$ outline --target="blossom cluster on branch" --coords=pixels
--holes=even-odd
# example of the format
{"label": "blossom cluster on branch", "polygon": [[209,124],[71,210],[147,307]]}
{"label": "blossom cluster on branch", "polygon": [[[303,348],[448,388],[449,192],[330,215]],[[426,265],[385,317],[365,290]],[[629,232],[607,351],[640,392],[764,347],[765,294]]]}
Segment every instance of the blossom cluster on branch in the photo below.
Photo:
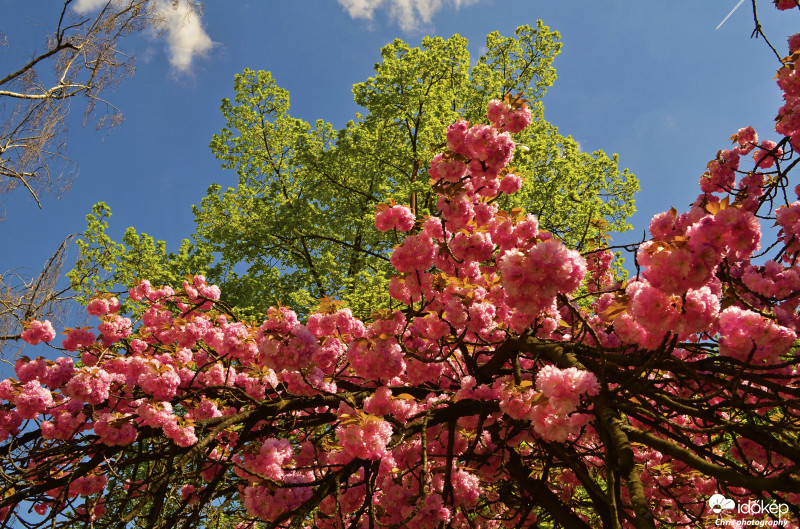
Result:
{"label": "blossom cluster on branch", "polygon": [[[508,166],[516,146],[511,135],[530,123],[530,112],[519,97],[489,102],[489,124],[454,123],[447,129],[445,150],[433,158],[429,171],[438,200],[436,216],[417,218],[409,207],[386,203],[376,213],[376,229],[399,234],[391,260],[397,272],[388,286],[398,308],[362,321],[335,301],[326,300],[303,323],[289,307],[272,307],[263,322],[240,322],[201,275],[187,278],[178,289],[142,281],[127,293],[142,315],[136,322],[122,314],[117,296],[99,295],[86,309],[100,321],[96,328],[68,329],[60,347],[78,357],[19,359],[15,377],[0,381],[0,520],[25,520],[29,525],[123,527],[134,520],[143,527],[195,527],[199,525],[330,528],[693,527],[717,517],[705,500],[718,493],[739,503],[756,500],[788,506],[757,513],[729,512],[726,516],[796,524],[800,502],[800,379],[796,346],[800,317],[800,201],[787,198],[800,140],[800,73],[795,68],[800,37],[795,36],[777,80],[786,97],[776,123],[781,141],[760,141],[752,127],[737,131],[732,149],[720,151],[700,180],[701,193],[688,211],[669,210],[653,217],[650,239],[638,247],[636,277],[624,283],[613,275],[611,250],[597,246],[579,254],[539,227],[533,215],[499,210],[497,196],[518,191],[522,176]],[[55,340],[51,323],[31,321],[21,337],[32,345]],[[776,223],[775,236],[761,230],[765,219]],[[742,169],[751,154],[752,169]]]}

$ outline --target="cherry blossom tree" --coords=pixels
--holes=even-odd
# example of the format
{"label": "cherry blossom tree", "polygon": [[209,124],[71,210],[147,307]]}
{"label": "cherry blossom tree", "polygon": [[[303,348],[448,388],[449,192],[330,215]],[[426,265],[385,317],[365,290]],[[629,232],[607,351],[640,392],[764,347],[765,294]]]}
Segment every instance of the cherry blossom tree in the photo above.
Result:
{"label": "cherry blossom tree", "polygon": [[[187,277],[181,286],[153,286],[145,279],[126,293],[140,318],[125,317],[118,295],[100,294],[86,308],[100,322],[96,328],[68,329],[58,348],[74,353],[54,360],[20,358],[15,377],[0,381],[0,477],[0,518],[28,526],[138,527],[497,528],[524,527],[611,528],[696,527],[737,523],[797,527],[800,501],[800,374],[797,359],[800,293],[800,190],[789,179],[800,148],[800,34],[789,38],[789,53],[776,79],[786,98],[777,116],[777,140],[762,140],[747,126],[732,135],[733,147],[719,151],[700,179],[700,193],[688,211],[668,210],[652,218],[649,239],[635,252],[639,274],[623,284],[612,273],[610,248],[571,250],[523,211],[501,211],[495,198],[519,190],[521,176],[506,166],[516,146],[509,135],[528,123],[529,108],[514,98],[489,103],[489,124],[457,122],[448,127],[446,148],[428,166],[437,200],[436,214],[418,219],[408,206],[386,203],[376,214],[376,229],[407,234],[390,256],[396,272],[388,288],[398,307],[362,320],[331,299],[302,323],[289,307],[271,307],[262,322],[239,321],[218,290],[201,276]],[[56,331],[49,321],[29,321],[21,339],[32,345],[55,344]],[[791,9],[796,3],[780,0],[777,7]]]}

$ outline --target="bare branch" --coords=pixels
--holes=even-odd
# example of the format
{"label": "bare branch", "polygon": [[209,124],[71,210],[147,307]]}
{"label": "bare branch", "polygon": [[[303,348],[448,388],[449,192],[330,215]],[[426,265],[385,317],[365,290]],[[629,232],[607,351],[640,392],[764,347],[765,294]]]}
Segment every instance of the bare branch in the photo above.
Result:
{"label": "bare branch", "polygon": [[18,271],[10,271],[0,275],[0,353],[4,353],[4,343],[18,341],[22,328],[22,322],[32,319],[52,318],[58,320],[63,314],[65,309],[64,302],[71,298],[68,287],[59,286],[61,271],[66,260],[69,246],[77,234],[73,234],[64,239],[52,256],[47,261],[39,274],[30,276]]}
{"label": "bare branch", "polygon": [[[71,106],[67,101],[80,100],[84,105],[84,125],[95,120],[99,127],[116,125],[122,121],[122,112],[102,98],[102,93],[116,85],[121,79],[134,73],[133,58],[119,50],[119,42],[127,35],[148,28],[156,28],[165,21],[165,15],[156,11],[157,4],[149,0],[108,1],[96,15],[84,15],[74,12],[71,0],[65,0],[54,23],[55,29],[45,40],[42,52],[34,53],[10,73],[0,78],[0,193],[10,192],[17,186],[25,187],[41,208],[39,197],[44,193],[59,193],[66,190],[77,172],[77,165],[70,158],[66,148],[67,129],[66,122]],[[5,36],[0,33],[0,45],[5,44]],[[196,11],[199,7],[190,2],[189,7]],[[96,113],[99,102],[103,112]]]}

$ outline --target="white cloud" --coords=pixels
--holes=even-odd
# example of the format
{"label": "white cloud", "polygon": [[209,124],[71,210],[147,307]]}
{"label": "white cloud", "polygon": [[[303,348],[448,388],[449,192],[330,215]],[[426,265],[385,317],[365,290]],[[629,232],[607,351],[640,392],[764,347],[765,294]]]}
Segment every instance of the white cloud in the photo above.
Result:
{"label": "white cloud", "polygon": [[[197,56],[203,56],[212,48],[213,43],[203,27],[199,12],[192,8],[188,0],[149,0],[156,17],[156,34],[167,41],[167,52],[171,66],[179,73],[186,73],[190,70],[193,59]],[[78,0],[73,8],[77,13],[85,15],[106,5],[109,0]],[[115,3],[126,3],[121,0],[111,0]]]}
{"label": "white cloud", "polygon": [[360,18],[372,20],[375,9],[383,3],[383,0],[339,0],[339,2],[347,11],[351,18]]}
{"label": "white cloud", "polygon": [[105,5],[109,0],[78,0],[73,8],[77,13],[81,14],[85,14],[91,11],[93,11]]}
{"label": "white cloud", "polygon": [[199,13],[192,8],[186,0],[182,0],[176,4],[171,0],[154,0],[159,11],[164,17],[163,26],[158,29],[163,30],[168,46],[169,63],[179,72],[188,72],[195,56],[203,56],[212,48],[213,42],[203,28]]}
{"label": "white cloud", "polygon": [[418,29],[420,22],[430,24],[434,16],[442,7],[444,3],[451,4],[457,9],[464,6],[473,4],[480,0],[338,0],[351,18],[365,19],[371,22],[374,20],[374,14],[377,9],[384,6],[388,9],[390,18],[398,23],[402,30],[409,32]]}

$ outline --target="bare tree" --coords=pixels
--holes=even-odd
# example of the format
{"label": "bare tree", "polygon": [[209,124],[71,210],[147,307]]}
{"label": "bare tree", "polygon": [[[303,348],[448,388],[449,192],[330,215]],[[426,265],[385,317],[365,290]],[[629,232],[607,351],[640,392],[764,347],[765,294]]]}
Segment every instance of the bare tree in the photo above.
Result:
{"label": "bare tree", "polygon": [[[30,53],[14,71],[0,78],[0,195],[23,186],[41,208],[40,194],[66,191],[77,172],[77,164],[70,159],[67,149],[67,116],[76,101],[80,101],[84,114],[84,126],[93,121],[99,128],[119,124],[123,118],[121,112],[104,98],[104,92],[134,72],[133,57],[120,51],[119,44],[126,35],[148,28],[157,28],[177,13],[198,12],[197,3],[159,0],[110,0],[104,3],[64,0],[59,11],[53,13],[54,31],[45,38],[40,49]],[[61,245],[38,274],[27,274],[15,269],[0,275],[0,346],[18,340],[24,321],[34,318],[53,317],[69,294],[66,288],[59,287],[59,279],[71,235]],[[9,47],[8,39],[0,32],[0,49]],[[175,12],[168,13],[170,5]]]}
{"label": "bare tree", "polygon": [[59,284],[62,268],[66,260],[69,246],[76,235],[71,235],[63,241],[38,274],[31,275],[19,270],[12,270],[0,276],[0,352],[7,353],[7,344],[18,343],[25,321],[42,316],[52,318],[62,316],[67,309],[66,300],[70,299],[72,295],[69,288]]}
{"label": "bare tree", "polygon": [[[66,147],[67,128],[65,122],[71,107],[71,100],[79,98],[85,102],[85,124],[96,117],[98,126],[117,124],[122,119],[119,111],[103,99],[102,92],[133,72],[133,58],[121,52],[117,46],[121,37],[155,23],[151,2],[147,0],[131,0],[107,2],[94,16],[84,16],[75,11],[72,0],[66,0],[57,19],[55,31],[47,37],[42,51],[37,51],[20,67],[0,80],[0,192],[6,192],[23,185],[41,207],[39,196],[41,192],[60,192],[66,190],[77,166],[69,159]],[[99,102],[103,107],[102,115],[94,116]]]}

